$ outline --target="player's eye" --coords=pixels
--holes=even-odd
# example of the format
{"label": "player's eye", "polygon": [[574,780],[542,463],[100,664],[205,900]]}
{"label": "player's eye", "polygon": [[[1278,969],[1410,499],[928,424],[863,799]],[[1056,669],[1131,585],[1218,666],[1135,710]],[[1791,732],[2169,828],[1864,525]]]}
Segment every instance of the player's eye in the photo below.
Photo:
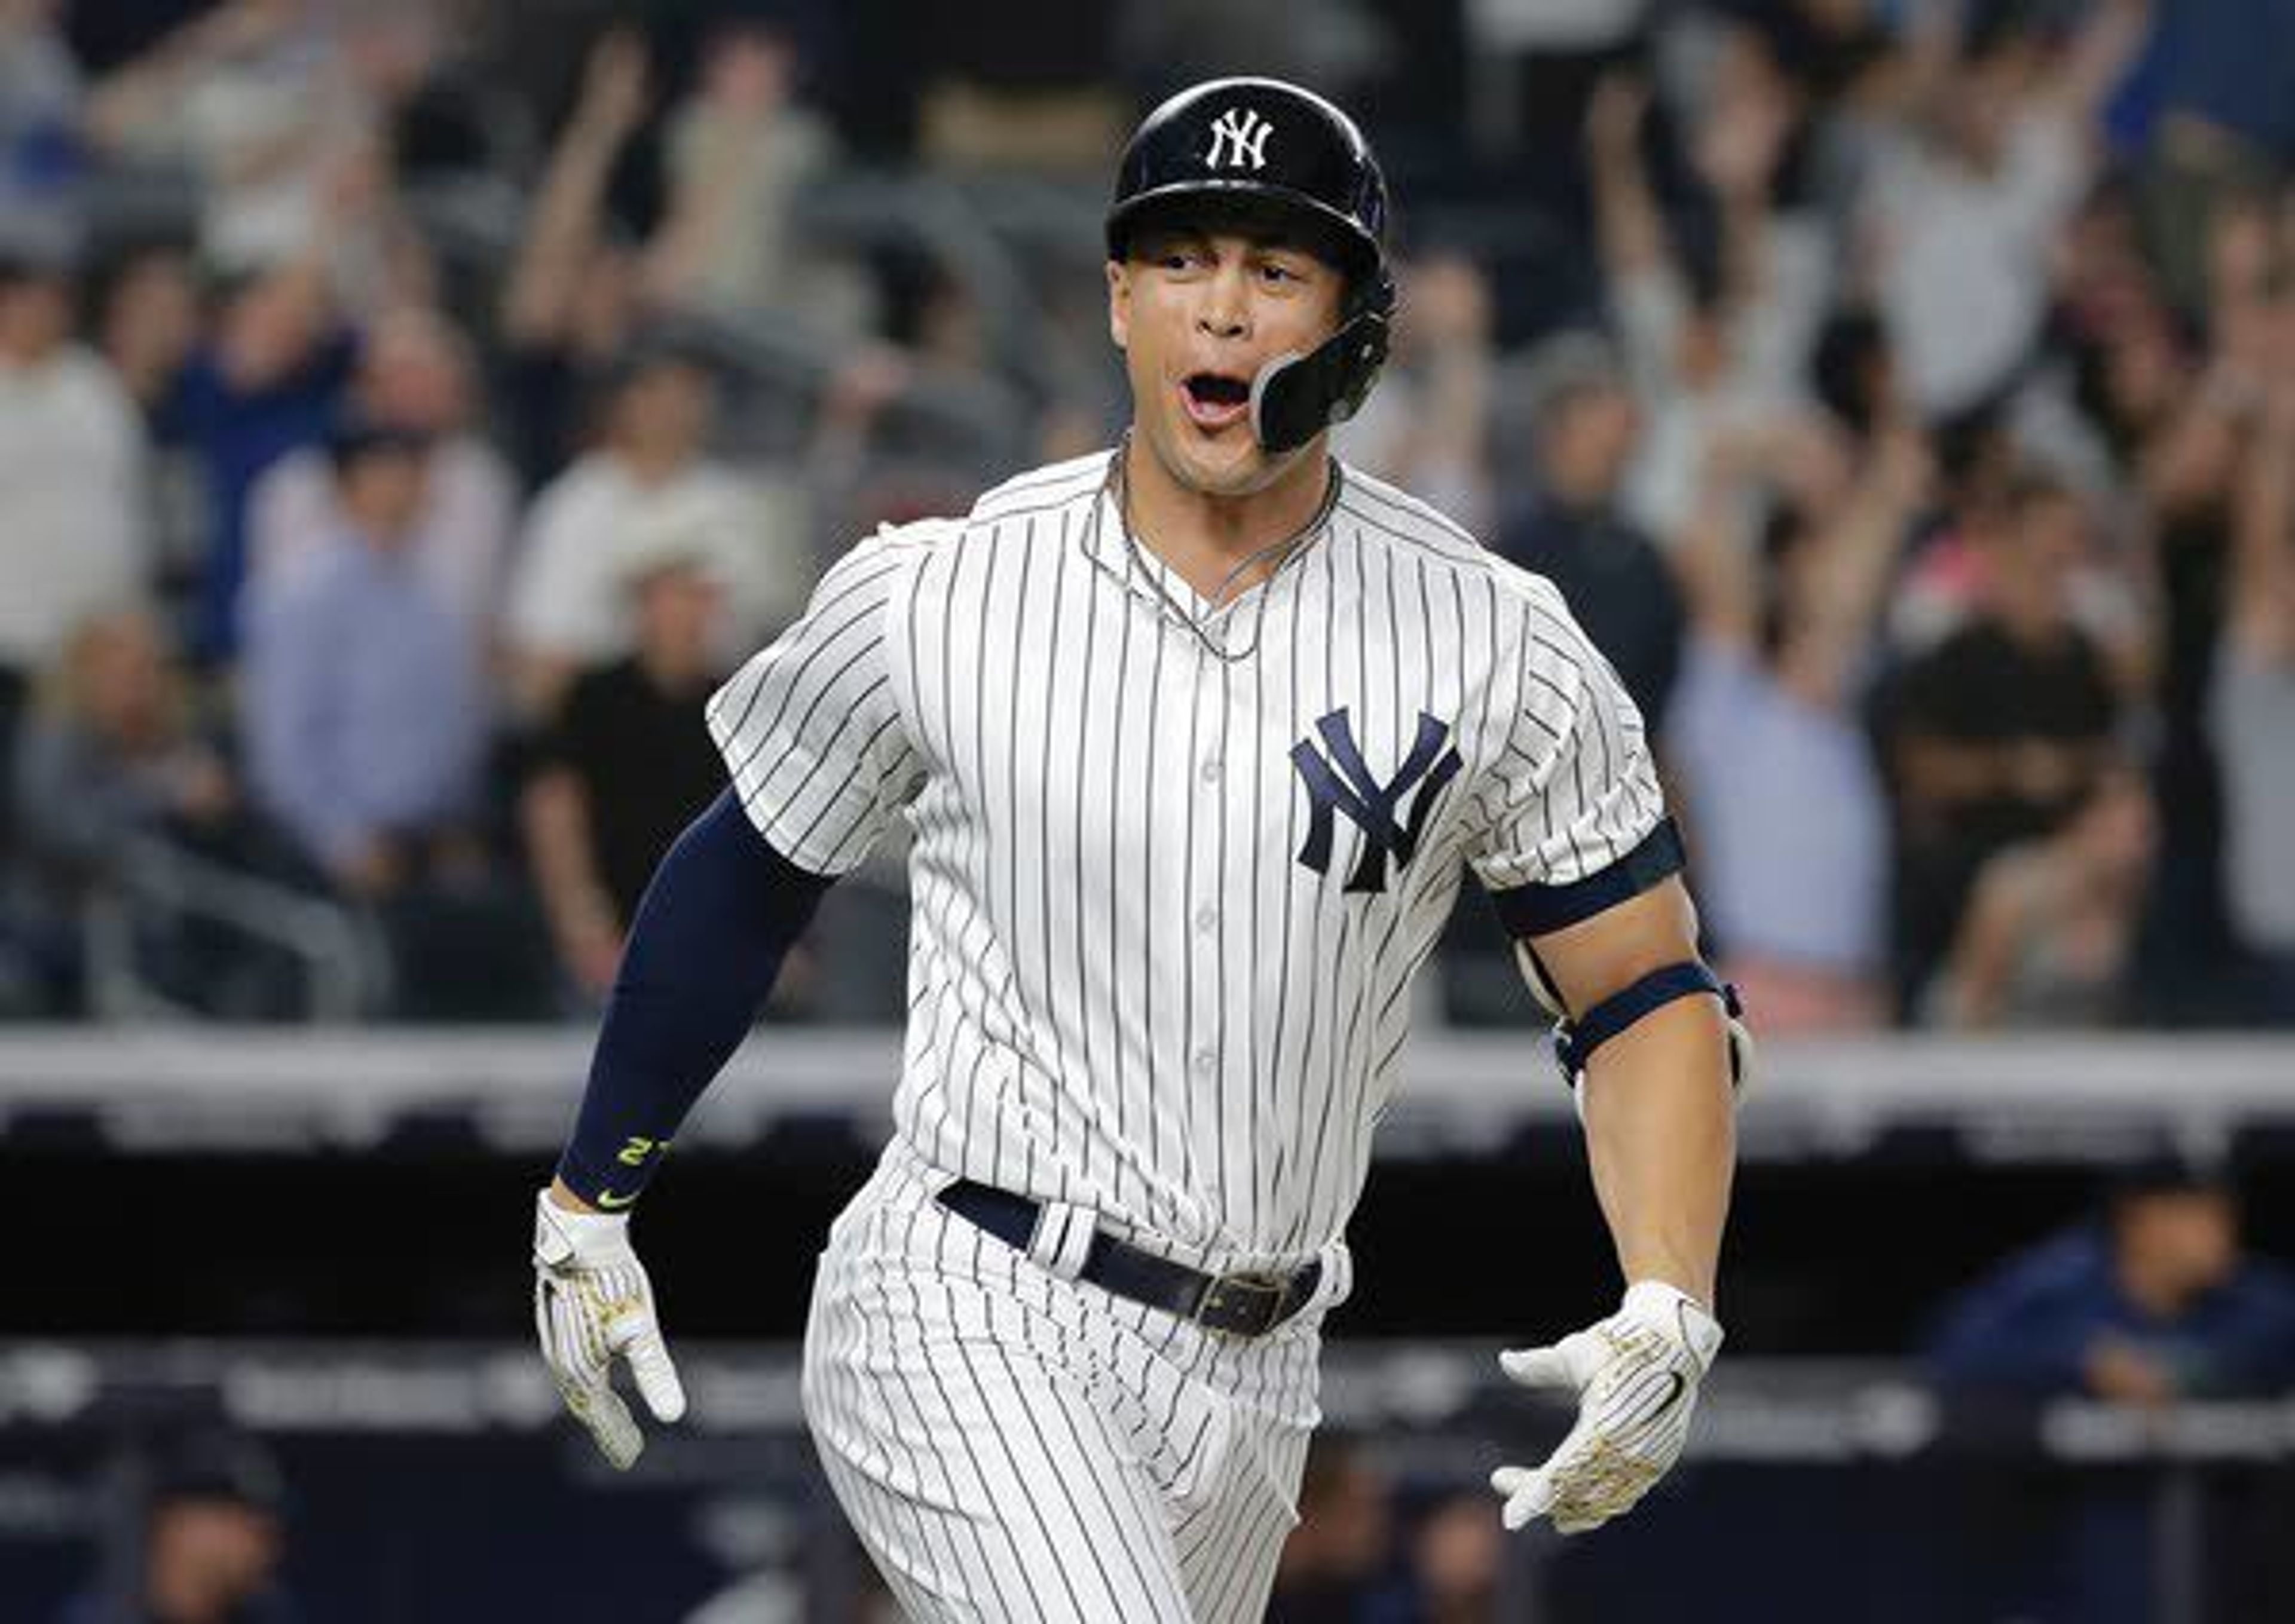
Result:
{"label": "player's eye", "polygon": [[1277,262],[1262,262],[1260,270],[1261,280],[1268,284],[1280,286],[1298,283],[1304,280],[1294,267]]}

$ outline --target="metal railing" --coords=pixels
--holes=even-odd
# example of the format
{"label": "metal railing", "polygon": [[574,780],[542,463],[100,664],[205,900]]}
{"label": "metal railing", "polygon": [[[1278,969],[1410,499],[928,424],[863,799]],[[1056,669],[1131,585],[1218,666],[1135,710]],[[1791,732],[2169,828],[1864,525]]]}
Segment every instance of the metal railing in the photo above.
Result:
{"label": "metal railing", "polygon": [[302,1018],[313,1024],[347,1024],[371,1016],[387,1006],[390,982],[388,954],[375,928],[350,908],[286,885],[228,869],[146,838],[127,844],[107,884],[97,887],[84,907],[81,922],[91,1014],[102,1021],[130,1024],[182,1018],[195,1014],[150,975],[140,943],[147,932],[198,922],[288,959],[298,967],[304,993]]}

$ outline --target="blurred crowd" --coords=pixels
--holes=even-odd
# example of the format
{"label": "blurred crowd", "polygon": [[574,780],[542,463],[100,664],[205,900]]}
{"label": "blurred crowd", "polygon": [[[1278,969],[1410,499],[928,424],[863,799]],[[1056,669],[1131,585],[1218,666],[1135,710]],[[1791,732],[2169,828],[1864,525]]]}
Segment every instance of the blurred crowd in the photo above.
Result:
{"label": "blurred crowd", "polygon": [[[1390,371],[1339,446],[1559,583],[1649,717],[1686,826],[1711,947],[1769,1032],[2295,1021],[2295,4],[2265,0],[1592,0],[1568,7],[1307,0],[1191,29],[1192,6],[993,2],[960,28],[924,5],[179,0],[128,9],[0,0],[0,730],[10,766],[0,905],[0,1011],[24,1016],[547,1018],[594,1006],[652,861],[720,782],[698,704],[730,665],[800,610],[823,562],[877,522],[952,508],[1025,463],[1108,443],[1122,417],[1098,291],[1097,218],[1115,146],[1148,100],[1196,73],[1250,68],[1306,76],[1363,112],[1400,196],[1402,309]],[[838,893],[779,997],[789,1016],[898,1016],[899,854]],[[1466,918],[1437,967],[1455,1019],[1518,1022],[1532,1013],[1485,921]]]}

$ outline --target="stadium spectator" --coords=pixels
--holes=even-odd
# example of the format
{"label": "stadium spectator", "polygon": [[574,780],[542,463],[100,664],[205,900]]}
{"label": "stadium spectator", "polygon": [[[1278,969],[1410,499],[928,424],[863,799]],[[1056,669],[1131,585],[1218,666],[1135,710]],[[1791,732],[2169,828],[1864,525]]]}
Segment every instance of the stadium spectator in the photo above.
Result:
{"label": "stadium spectator", "polygon": [[2233,919],[2245,945],[2261,961],[2263,1011],[2276,1024],[2295,1024],[2295,853],[2290,850],[2290,830],[2295,830],[2295,298],[2290,298],[2278,312],[2272,377],[2239,480],[2226,621],[2215,661],[2208,716],[2222,774],[2225,867]]}
{"label": "stadium spectator", "polygon": [[[12,769],[13,820],[24,857],[18,920],[36,933],[58,1007],[76,1006],[80,975],[78,930],[83,905],[93,890],[113,884],[133,843],[173,848],[229,862],[248,857],[257,840],[248,823],[244,797],[221,742],[194,714],[192,698],[155,616],[142,608],[102,610],[83,620],[44,681],[18,741]],[[168,979],[178,991],[199,980],[216,992],[225,966],[211,978],[177,954]],[[187,1000],[195,1008],[214,1007],[196,994]]]}
{"label": "stadium spectator", "polygon": [[187,249],[174,241],[161,240],[135,244],[112,260],[104,277],[93,332],[94,340],[131,398],[150,417],[156,417],[199,342],[202,319],[198,280]]}
{"label": "stadium spectator", "polygon": [[797,230],[796,208],[805,190],[825,175],[836,155],[835,140],[828,126],[795,97],[801,66],[793,39],[768,23],[747,20],[722,23],[705,46],[696,91],[670,114],[666,135],[667,206],[665,220],[646,249],[645,281],[651,297],[664,306],[739,314],[769,309],[838,336],[858,331],[866,317],[865,288],[848,272],[842,273]]}
{"label": "stadium spectator", "polygon": [[1930,490],[1932,467],[1924,437],[1901,420],[1880,431],[1852,489],[1814,511],[1786,510],[1768,527],[1768,558],[1757,558],[1735,532],[1746,504],[1734,484],[1756,474],[1778,448],[1762,438],[1722,443],[1679,555],[1694,624],[1667,735],[1699,859],[1701,910],[1718,942],[1719,962],[1771,1033],[1869,1029],[1885,1020],[1889,859],[1888,804],[1860,714],[1872,666],[1874,624],[1903,543]]}
{"label": "stadium spectator", "polygon": [[147,453],[137,497],[149,518],[151,541],[146,585],[173,613],[193,590],[205,536],[207,496],[194,456],[168,413],[178,379],[201,341],[204,318],[199,278],[188,249],[174,238],[160,235],[136,238],[109,255],[95,282],[90,337],[132,402],[143,428]]}
{"label": "stadium spectator", "polygon": [[58,656],[73,628],[95,608],[137,594],[150,567],[148,522],[141,500],[145,441],[132,404],[102,359],[72,339],[71,273],[55,259],[0,253],[0,743],[30,681]]}
{"label": "stadium spectator", "polygon": [[429,441],[411,431],[353,420],[338,428],[330,444],[344,529],[309,567],[291,574],[250,618],[243,698],[249,768],[261,801],[346,893],[374,898],[397,891],[437,849],[441,858],[466,835],[474,814],[489,707],[478,658],[463,628],[410,556],[424,501]]}
{"label": "stadium spectator", "polygon": [[2148,788],[2132,766],[2118,766],[2103,774],[2081,808],[2056,834],[2009,846],[1989,858],[1981,870],[1939,988],[1940,1024],[1965,1028],[2082,1027],[2116,1024],[2127,1016],[2128,975],[2150,878],[2156,830]]}
{"label": "stadium spectator", "polygon": [[198,461],[209,495],[192,628],[192,654],[208,664],[225,663],[237,652],[241,631],[239,598],[245,578],[248,504],[256,482],[273,464],[297,449],[323,442],[356,360],[357,346],[352,334],[338,323],[323,265],[315,250],[288,265],[229,280],[221,290],[214,331],[176,379],[163,414],[169,437],[181,437]]}
{"label": "stadium spectator", "polygon": [[1494,379],[1494,307],[1488,279],[1470,257],[1453,252],[1427,256],[1401,270],[1411,294],[1397,314],[1393,351],[1377,387],[1355,419],[1341,428],[1333,440],[1337,454],[1393,485],[1422,494],[1425,500],[1478,535],[1489,533],[1495,502],[1490,445]]}
{"label": "stadium spectator", "polygon": [[127,1566],[124,1579],[91,1588],[66,1606],[55,1624],[294,1624],[304,1616],[281,1583],[285,1557],[287,1496],[279,1467],[268,1452],[249,1439],[218,1436],[179,1444],[163,1461],[144,1500],[140,1558]]}
{"label": "stadium spectator", "polygon": [[634,539],[622,574],[635,627],[635,652],[626,659],[588,669],[574,680],[554,719],[537,743],[520,810],[528,854],[564,974],[584,995],[600,998],[611,985],[626,930],[653,869],[680,831],[724,785],[725,770],[703,720],[703,704],[724,674],[718,624],[724,602],[706,536],[675,526],[674,520]]}
{"label": "stadium spectator", "polygon": [[1876,161],[1863,199],[1856,246],[1903,365],[1909,399],[1933,421],[1978,411],[2008,388],[2034,348],[2046,308],[2048,249],[2072,216],[2093,173],[2091,149],[2099,107],[2141,46],[2149,25],[2149,0],[2103,0],[2067,49],[2053,53],[2028,20],[2005,9],[1997,18],[1980,17],[1957,61],[1924,85],[1924,100]]}
{"label": "stadium spectator", "polygon": [[[2163,1155],[2119,1174],[2100,1214],[2010,1258],[1947,1305],[1926,1351],[1928,1367],[1956,1409],[1978,1418],[1995,1407],[2076,1396],[2154,1410],[2185,1400],[2274,1397],[2295,1384],[2295,1272],[2242,1254],[2238,1200],[2223,1171],[2181,1157]],[[1959,1513],[1967,1524],[1960,1548],[1945,1546],[1946,1572],[1986,1595],[1987,1617],[2027,1617],[2046,1624],[2148,1624],[2158,1591],[2152,1494],[2141,1479],[2098,1474],[2058,1481],[2045,1493],[2027,1480],[1995,1485],[1980,1478]],[[1949,1616],[1977,1616],[1964,1606]]]}
{"label": "stadium spectator", "polygon": [[510,590],[505,630],[515,699],[524,715],[546,715],[577,669],[620,657],[632,645],[619,582],[630,539],[657,524],[681,526],[706,537],[728,594],[728,637],[745,641],[777,626],[800,608],[816,571],[798,528],[768,502],[764,487],[707,457],[705,448],[715,407],[715,383],[706,363],[690,350],[656,342],[625,356],[608,387],[606,438],[536,497]]}
{"label": "stadium spectator", "polygon": [[2088,796],[2108,759],[2120,709],[2102,649],[2074,619],[2073,584],[2088,547],[2086,518],[2079,499],[2059,486],[2028,477],[2006,499],[1971,517],[1965,539],[1972,575],[1969,619],[1902,671],[1884,705],[1883,734],[1896,812],[1895,941],[1900,1004],[1910,1008],[1956,933],[1969,889],[1985,860],[2012,842],[2053,833]]}
{"label": "stadium spectator", "polygon": [[2144,449],[2177,410],[2189,381],[2190,359],[2183,336],[2162,295],[2157,273],[2141,252],[2133,206],[2124,188],[2108,183],[2093,193],[2054,248],[2054,293],[2046,353],[2034,387],[2016,404],[2017,428],[2032,452],[2097,500],[2124,513],[2136,494]]}
{"label": "stadium spectator", "polygon": [[84,90],[81,74],[58,28],[59,0],[11,0],[0,7],[0,235],[11,247],[60,250],[79,242],[84,233],[86,168],[81,149],[80,124]]}
{"label": "stadium spectator", "polygon": [[1794,407],[1803,394],[1803,372],[1825,305],[1832,273],[1830,243],[1815,220],[1782,216],[1774,205],[1777,165],[1800,117],[1796,96],[1747,29],[1728,33],[1711,99],[1690,142],[1693,162],[1719,213],[1719,241],[1711,270],[1700,277],[1675,250],[1641,153],[1649,94],[1639,81],[1613,74],[1597,84],[1588,110],[1587,138],[1600,260],[1629,373],[1646,421],[1627,486],[1627,509],[1654,536],[1667,543],[1692,519],[1695,492],[1715,436],[1751,431]]}
{"label": "stadium spectator", "polygon": [[494,700],[467,627],[426,578],[411,553],[423,505],[429,441],[407,430],[348,418],[332,434],[338,504],[347,526],[335,545],[259,600],[250,616],[242,708],[251,778],[263,807],[289,830],[341,895],[371,910],[388,943],[395,983],[388,1012],[414,1021],[535,1018],[548,1008],[547,960],[529,901],[494,858],[484,787]]}
{"label": "stadium spectator", "polygon": [[393,221],[387,207],[389,129],[393,115],[428,74],[440,42],[429,4],[323,8],[263,0],[234,0],[193,20],[107,78],[91,97],[89,130],[110,151],[148,166],[189,169],[198,182],[200,254],[205,263],[236,275],[270,268],[300,257],[314,238],[323,243],[331,267],[355,283],[370,277],[383,257]]}
{"label": "stadium spectator", "polygon": [[1649,536],[1619,510],[1621,481],[1637,442],[1639,414],[1617,358],[1604,341],[1591,334],[1572,333],[1551,339],[1533,355],[1527,373],[1533,415],[1534,489],[1515,507],[1498,533],[1497,550],[1509,559],[1551,579],[1615,667],[1652,730],[1662,730],[1679,665],[1687,618],[1675,574]]}
{"label": "stadium spectator", "polygon": [[2149,137],[2142,170],[2147,242],[2180,309],[2197,315],[2203,309],[2206,232],[2227,194],[2284,173],[2295,158],[2295,98],[2289,95],[2288,64],[2295,60],[2295,7],[2280,0],[2178,0],[2158,7],[2157,30],[2149,53],[2150,80],[2140,105]]}
{"label": "stadium spectator", "polygon": [[1943,1314],[1928,1355],[1939,1380],[1954,1388],[2045,1396],[2079,1394],[2153,1408],[2181,1399],[2273,1395],[2295,1384],[2295,1271],[2242,1254],[2237,1195],[2222,1170],[2185,1159],[2161,1156],[2132,1168],[2116,1181],[2103,1214],[2019,1253],[1963,1293]]}
{"label": "stadium spectator", "polygon": [[645,116],[649,94],[648,51],[640,33],[617,28],[602,34],[588,53],[578,99],[555,141],[511,266],[497,317],[501,344],[497,383],[505,405],[512,460],[529,491],[553,478],[581,447],[584,404],[600,394],[599,384],[633,337],[640,309],[639,265],[636,252],[613,230],[605,205],[615,168]]}
{"label": "stadium spectator", "polygon": [[1525,1609],[1522,1598],[1508,1594],[1505,1578],[1509,1555],[1506,1533],[1479,1493],[1460,1493],[1442,1498],[1418,1515],[1409,1538],[1406,1571],[1362,1612],[1362,1624],[1498,1624],[1500,1620],[1533,1620],[1545,1616],[1541,1609]]}
{"label": "stadium spectator", "polygon": [[[413,566],[481,647],[493,632],[518,513],[514,477],[499,454],[471,428],[473,366],[466,340],[442,316],[429,309],[404,308],[381,317],[367,332],[349,389],[349,409],[370,422],[410,432],[429,445],[423,502],[408,549]],[[337,481],[324,450],[309,446],[287,454],[258,479],[249,498],[249,591],[275,591],[293,572],[314,563],[339,537],[347,526],[336,499]]]}

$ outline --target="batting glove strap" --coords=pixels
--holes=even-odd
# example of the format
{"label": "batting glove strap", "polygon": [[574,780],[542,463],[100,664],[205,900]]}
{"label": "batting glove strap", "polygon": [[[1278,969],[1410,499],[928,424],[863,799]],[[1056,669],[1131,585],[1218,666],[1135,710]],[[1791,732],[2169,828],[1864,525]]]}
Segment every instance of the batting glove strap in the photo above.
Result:
{"label": "batting glove strap", "polygon": [[560,1206],[545,1189],[537,1199],[535,1254],[537,1266],[544,1269],[635,1267],[637,1261],[628,1236],[629,1216],[625,1213],[584,1212]]}
{"label": "batting glove strap", "polygon": [[570,1412],[588,1428],[608,1461],[621,1470],[633,1465],[643,1448],[643,1438],[627,1407],[612,1388],[611,1366],[616,1356],[626,1357],[641,1395],[656,1418],[668,1423],[682,1416],[686,1399],[660,1333],[649,1278],[629,1242],[626,1215],[580,1213],[560,1207],[543,1191],[537,1199],[534,1253],[536,1269],[534,1312],[541,1351]]}
{"label": "batting glove strap", "polygon": [[1580,1406],[1577,1422],[1553,1455],[1539,1467],[1502,1466],[1491,1477],[1492,1488],[1504,1498],[1503,1520],[1508,1529],[1519,1529],[1543,1514],[1564,1534],[1589,1530],[1630,1508],[1673,1465],[1686,1442],[1697,1391],[1724,1339],[1720,1326],[1693,1297],[1662,1281],[1633,1284],[1617,1313],[1548,1347],[1511,1351],[1500,1355],[1501,1368],[1525,1387],[1574,1391]]}

